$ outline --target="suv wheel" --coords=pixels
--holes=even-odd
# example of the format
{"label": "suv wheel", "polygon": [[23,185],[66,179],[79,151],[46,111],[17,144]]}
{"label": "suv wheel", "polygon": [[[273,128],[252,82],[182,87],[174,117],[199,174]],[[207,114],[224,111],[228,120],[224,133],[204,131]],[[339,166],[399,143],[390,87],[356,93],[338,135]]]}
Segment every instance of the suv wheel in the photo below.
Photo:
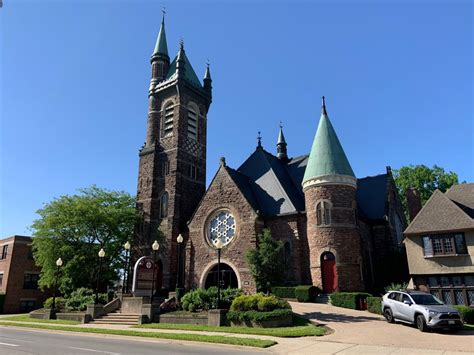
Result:
{"label": "suv wheel", "polygon": [[394,319],[393,314],[390,308],[387,308],[385,309],[383,314],[386,319],[388,323],[394,323],[395,320]]}
{"label": "suv wheel", "polygon": [[427,327],[424,316],[422,315],[418,315],[416,318],[416,325],[419,331],[426,332],[428,328]]}

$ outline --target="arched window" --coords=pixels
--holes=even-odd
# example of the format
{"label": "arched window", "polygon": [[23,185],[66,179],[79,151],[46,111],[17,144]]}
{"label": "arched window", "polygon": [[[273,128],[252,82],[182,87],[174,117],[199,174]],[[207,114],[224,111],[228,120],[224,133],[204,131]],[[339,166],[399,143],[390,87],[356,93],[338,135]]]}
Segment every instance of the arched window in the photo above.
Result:
{"label": "arched window", "polygon": [[199,111],[195,104],[190,103],[188,106],[187,110],[188,110],[187,120],[188,138],[190,138],[196,140],[198,139],[198,115]]}
{"label": "arched window", "polygon": [[165,106],[162,117],[163,117],[163,131],[162,138],[166,138],[167,137],[172,136],[173,132],[174,106],[175,105],[171,102]]}
{"label": "arched window", "polygon": [[168,215],[168,207],[169,197],[168,192],[164,192],[160,199],[159,211],[159,215],[160,219],[166,218]]}
{"label": "arched window", "polygon": [[331,205],[329,202],[325,201],[321,201],[317,203],[316,209],[317,225],[327,225],[331,224]]}

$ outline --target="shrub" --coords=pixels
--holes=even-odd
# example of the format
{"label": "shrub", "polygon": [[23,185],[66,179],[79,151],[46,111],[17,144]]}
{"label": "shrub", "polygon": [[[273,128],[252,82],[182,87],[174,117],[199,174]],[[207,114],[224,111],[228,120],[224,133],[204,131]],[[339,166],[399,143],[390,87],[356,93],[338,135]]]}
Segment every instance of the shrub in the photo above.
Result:
{"label": "shrub", "polygon": [[[61,297],[56,297],[55,300],[55,307],[56,311],[59,310],[64,310],[65,308],[65,300]],[[53,298],[54,297],[50,297],[46,299],[43,305],[44,308],[50,309],[52,308]]]}
{"label": "shrub", "polygon": [[273,294],[277,297],[284,298],[288,298],[292,299],[296,298],[295,289],[295,287],[273,287],[272,290],[272,294]]}
{"label": "shrub", "polygon": [[[76,311],[82,311],[86,310],[88,304],[93,304],[95,300],[95,295],[93,290],[85,288],[79,288],[71,293],[65,300],[65,305],[68,309]],[[99,295],[99,303],[103,304],[107,304],[107,294],[103,293]]]}
{"label": "shrub", "polygon": [[317,287],[310,285],[300,285],[295,288],[295,295],[299,303],[300,302],[310,302],[314,301],[320,291]]}
{"label": "shrub", "polygon": [[330,295],[331,304],[335,306],[346,308],[355,309],[360,309],[359,304],[361,299],[367,299],[367,297],[371,297],[372,295],[367,293],[355,292],[337,292]]}
{"label": "shrub", "polygon": [[230,307],[230,311],[243,312],[251,311],[264,312],[270,312],[279,309],[291,309],[291,307],[287,301],[278,298],[272,295],[269,296],[260,293],[252,295],[242,295],[234,299]]}
{"label": "shrub", "polygon": [[472,324],[474,324],[474,309],[467,306],[461,305],[454,305],[453,307],[457,309],[460,312],[465,323]]}
{"label": "shrub", "polygon": [[381,305],[381,301],[383,300],[379,297],[367,297],[367,308],[369,312],[378,314],[382,314]]}
{"label": "shrub", "polygon": [[259,322],[271,319],[288,316],[292,315],[291,309],[274,309],[276,310],[266,312],[252,311],[236,311],[230,310],[227,314],[227,319],[231,321],[238,322],[243,322],[250,321]]}
{"label": "shrub", "polygon": [[[194,312],[202,310],[208,310],[213,308],[217,308],[217,287],[211,287],[206,290],[200,288],[189,292],[184,295],[181,299],[181,303],[182,309],[187,311]],[[243,293],[243,291],[239,289],[226,288],[221,290],[221,302],[220,307],[224,308],[228,308],[231,304],[234,299],[235,298]]]}
{"label": "shrub", "polygon": [[384,290],[386,292],[404,290],[406,290],[408,286],[408,283],[391,283],[391,284],[385,287]]}

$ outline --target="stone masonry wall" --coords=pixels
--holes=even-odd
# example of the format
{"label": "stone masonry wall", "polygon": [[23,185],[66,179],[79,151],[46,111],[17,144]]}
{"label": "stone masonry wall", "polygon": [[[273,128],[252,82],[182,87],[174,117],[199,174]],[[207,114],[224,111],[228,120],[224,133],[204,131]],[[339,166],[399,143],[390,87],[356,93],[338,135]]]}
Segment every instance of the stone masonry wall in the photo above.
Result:
{"label": "stone masonry wall", "polygon": [[191,250],[187,249],[187,265],[186,288],[203,287],[206,280],[206,274],[217,262],[217,250],[210,243],[207,237],[207,222],[218,210],[228,210],[235,217],[237,226],[236,236],[229,244],[223,247],[221,254],[221,262],[226,263],[233,268],[239,281],[239,286],[247,292],[255,292],[256,288],[245,257],[247,251],[256,247],[256,237],[260,224],[257,214],[249,204],[235,184],[224,166],[222,164],[194,215],[189,225],[189,235]]}
{"label": "stone masonry wall", "polygon": [[[307,232],[312,283],[322,289],[321,256],[324,251],[331,251],[336,257],[336,267],[338,278],[338,291],[356,291],[366,289],[362,280],[362,260],[360,234],[355,221],[355,189],[345,185],[323,185],[308,187],[305,191],[305,199],[307,219]],[[332,205],[331,215],[333,224],[327,226],[316,226],[316,204],[322,199],[331,201]]]}

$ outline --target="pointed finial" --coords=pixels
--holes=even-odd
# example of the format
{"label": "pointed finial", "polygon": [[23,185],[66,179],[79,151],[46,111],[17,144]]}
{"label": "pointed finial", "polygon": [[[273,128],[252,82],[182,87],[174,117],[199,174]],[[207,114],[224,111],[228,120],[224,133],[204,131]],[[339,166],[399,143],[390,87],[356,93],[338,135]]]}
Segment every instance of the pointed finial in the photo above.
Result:
{"label": "pointed finial", "polygon": [[262,139],[261,134],[261,133],[262,132],[258,131],[257,142],[257,148],[262,147],[261,142],[261,137]]}
{"label": "pointed finial", "polygon": [[283,129],[282,122],[280,119],[279,124],[279,128],[282,129],[282,127]]}
{"label": "pointed finial", "polygon": [[277,158],[284,160],[288,160],[287,149],[287,145],[283,132],[283,128],[281,120],[279,126],[280,128],[277,143]]}
{"label": "pointed finial", "polygon": [[206,69],[204,77],[205,80],[211,80],[210,69],[210,64],[209,59],[207,59],[206,64]]}
{"label": "pointed finial", "polygon": [[180,37],[179,46],[180,44],[180,50],[184,49],[184,41],[183,37]]}
{"label": "pointed finial", "polygon": [[325,100],[325,96],[322,96],[322,109],[321,114],[327,115]]}
{"label": "pointed finial", "polygon": [[166,12],[166,8],[164,5],[161,10],[162,14],[162,23],[164,23],[165,16]]}

